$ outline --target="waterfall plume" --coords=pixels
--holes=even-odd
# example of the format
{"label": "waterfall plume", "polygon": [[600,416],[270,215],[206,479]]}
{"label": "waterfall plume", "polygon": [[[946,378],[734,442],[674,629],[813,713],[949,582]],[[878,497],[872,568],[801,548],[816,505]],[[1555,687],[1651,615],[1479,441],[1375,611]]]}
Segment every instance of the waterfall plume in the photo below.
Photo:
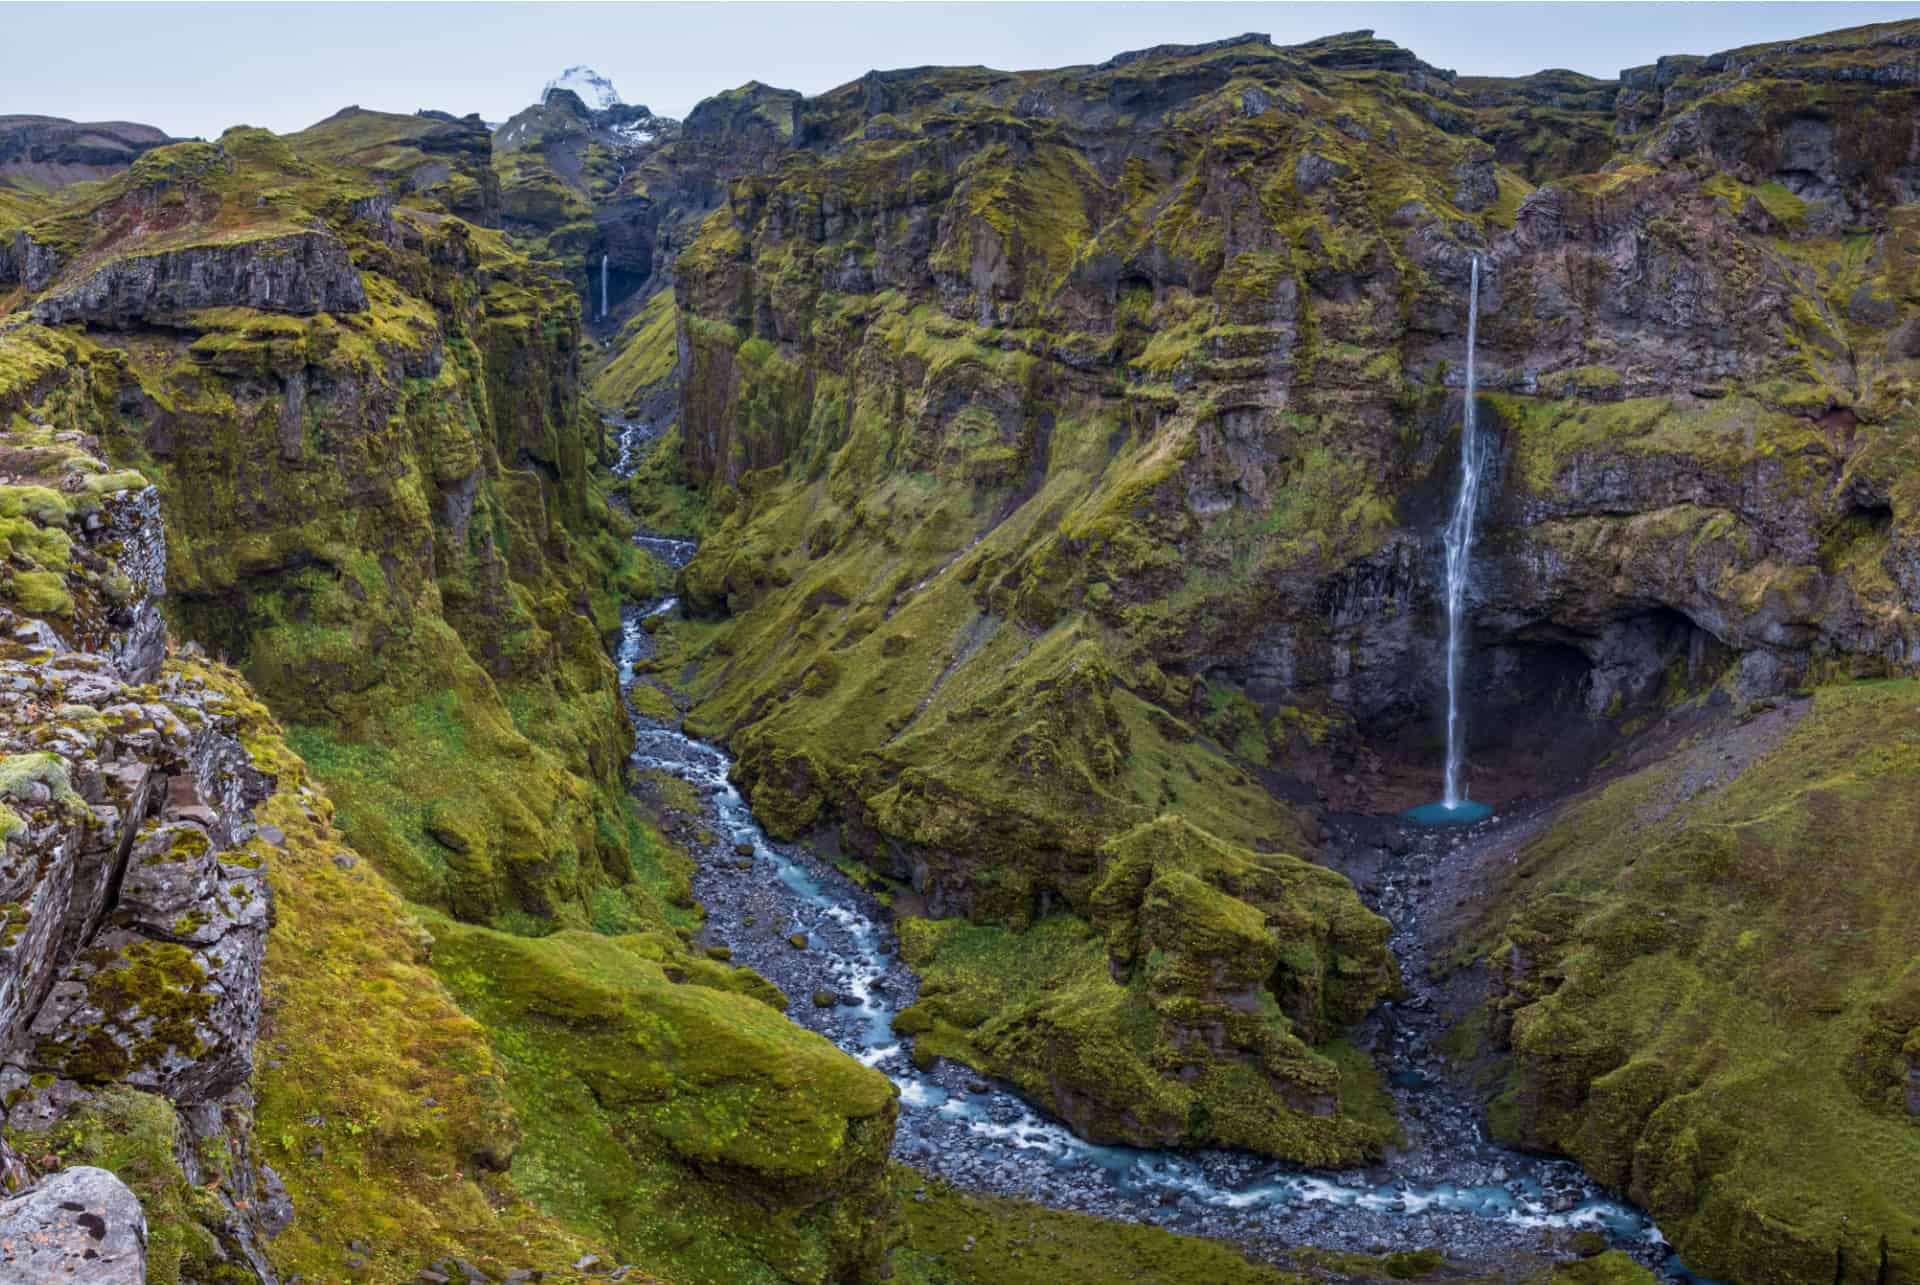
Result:
{"label": "waterfall plume", "polygon": [[1461,778],[1464,755],[1465,729],[1462,688],[1465,649],[1465,619],[1479,484],[1484,462],[1477,426],[1475,350],[1477,335],[1479,260],[1475,255],[1471,266],[1463,416],[1460,452],[1461,470],[1455,505],[1442,535],[1445,549],[1447,735],[1442,804],[1448,810],[1458,809],[1467,799]]}

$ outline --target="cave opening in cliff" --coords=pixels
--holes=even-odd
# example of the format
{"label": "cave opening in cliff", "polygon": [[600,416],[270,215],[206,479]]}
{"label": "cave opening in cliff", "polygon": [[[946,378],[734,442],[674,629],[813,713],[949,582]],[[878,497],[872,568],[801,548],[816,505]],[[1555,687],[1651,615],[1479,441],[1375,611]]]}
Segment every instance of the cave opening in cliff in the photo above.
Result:
{"label": "cave opening in cliff", "polygon": [[1482,638],[1469,684],[1478,719],[1467,746],[1475,777],[1488,799],[1555,795],[1582,782],[1619,742],[1643,731],[1659,716],[1711,685],[1735,657],[1714,635],[1675,607],[1658,604],[1627,611],[1598,625],[1575,631],[1549,623]]}
{"label": "cave opening in cliff", "polygon": [[[1549,620],[1476,625],[1461,687],[1471,715],[1465,744],[1465,772],[1474,798],[1499,808],[1516,799],[1555,797],[1584,782],[1621,740],[1639,734],[1660,714],[1708,688],[1737,657],[1681,610],[1655,604],[1577,627]],[[1429,674],[1426,689],[1433,703],[1423,703],[1415,693],[1360,724],[1360,732],[1380,764],[1390,799],[1414,804],[1444,752],[1446,731],[1437,700],[1437,678]]]}

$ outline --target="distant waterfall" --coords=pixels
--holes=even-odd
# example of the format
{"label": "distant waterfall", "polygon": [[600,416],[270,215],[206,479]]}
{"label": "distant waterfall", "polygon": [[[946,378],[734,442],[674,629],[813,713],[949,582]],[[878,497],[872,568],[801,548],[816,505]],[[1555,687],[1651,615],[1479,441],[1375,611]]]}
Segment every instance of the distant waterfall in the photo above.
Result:
{"label": "distant waterfall", "polygon": [[[608,270],[609,256],[603,252],[601,266],[601,302],[599,315],[603,320],[608,314]],[[1471,358],[1469,358],[1469,370],[1471,370]]]}
{"label": "distant waterfall", "polygon": [[1472,259],[1466,356],[1465,397],[1460,454],[1461,464],[1460,483],[1453,512],[1444,530],[1447,627],[1447,736],[1443,806],[1451,811],[1466,801],[1461,776],[1464,753],[1465,725],[1461,691],[1466,644],[1464,638],[1467,588],[1470,574],[1478,491],[1484,463],[1477,427],[1475,358],[1479,264],[1477,255]]}

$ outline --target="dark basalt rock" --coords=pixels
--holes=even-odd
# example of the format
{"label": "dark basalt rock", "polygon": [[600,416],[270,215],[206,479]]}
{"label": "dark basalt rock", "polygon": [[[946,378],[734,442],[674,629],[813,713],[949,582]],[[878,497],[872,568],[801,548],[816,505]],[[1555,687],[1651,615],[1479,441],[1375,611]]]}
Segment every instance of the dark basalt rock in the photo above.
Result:
{"label": "dark basalt rock", "polygon": [[111,261],[75,283],[38,301],[31,310],[34,319],[48,325],[77,321],[110,328],[165,320],[191,310],[216,307],[245,307],[292,314],[363,312],[369,307],[365,291],[342,242],[326,232],[299,232],[226,244],[215,244],[136,255]]}
{"label": "dark basalt rock", "polygon": [[0,284],[21,284],[32,290],[42,289],[56,277],[61,259],[55,250],[39,242],[27,230],[16,231],[9,239],[0,239]]}
{"label": "dark basalt rock", "polygon": [[61,118],[31,115],[0,115],[0,179],[12,174],[59,186],[77,181],[103,178],[128,166],[143,153],[175,140],[154,127],[130,122],[76,122]]}

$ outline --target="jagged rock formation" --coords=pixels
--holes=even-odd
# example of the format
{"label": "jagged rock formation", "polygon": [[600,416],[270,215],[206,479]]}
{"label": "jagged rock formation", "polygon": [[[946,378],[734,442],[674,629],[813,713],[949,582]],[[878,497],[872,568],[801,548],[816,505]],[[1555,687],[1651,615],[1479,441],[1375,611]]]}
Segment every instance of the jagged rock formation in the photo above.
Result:
{"label": "jagged rock formation", "polygon": [[205,246],[118,259],[105,264],[78,281],[39,300],[31,312],[35,320],[48,325],[76,322],[112,327],[152,323],[208,307],[244,307],[262,311],[298,314],[363,312],[368,308],[367,298],[343,244],[329,235],[307,232],[259,239],[240,246]]}
{"label": "jagged rock formation", "polygon": [[[156,495],[140,478],[102,473],[95,443],[69,435],[30,454],[65,490],[18,484],[0,494],[29,500],[8,538],[39,534],[46,546],[67,545],[64,565],[41,571],[44,618],[25,616],[17,574],[10,605],[0,604],[0,902],[0,1072],[10,1138],[40,1137],[114,1085],[162,1097],[179,1115],[181,1153],[229,1151],[249,1175],[229,1187],[236,1195],[278,1180],[255,1177],[248,1086],[261,1001],[260,975],[273,905],[265,868],[270,845],[257,840],[251,813],[274,783],[254,766],[218,677],[166,661],[159,611],[166,547]],[[147,1236],[135,1197],[100,1170],[64,1170],[0,1211],[21,1279],[141,1280]],[[203,1261],[242,1264],[271,1279],[258,1243],[275,1218],[272,1201],[234,1203],[232,1193],[202,1225]]]}
{"label": "jagged rock formation", "polygon": [[[1101,852],[1102,875],[1089,900],[1093,932],[1083,933],[1058,918],[1027,930],[1045,941],[1015,978],[952,964],[963,939],[991,935],[958,919],[909,922],[902,950],[925,974],[919,1003],[899,1015],[895,1028],[916,1036],[919,1053],[954,1057],[1015,1083],[1090,1140],[1166,1146],[1201,1141],[1339,1166],[1376,1153],[1392,1137],[1392,1122],[1337,1110],[1344,1066],[1313,1051],[1396,990],[1396,966],[1386,948],[1387,922],[1360,907],[1344,878],[1295,858],[1230,846],[1171,814],[1117,837]],[[1004,985],[1014,992],[1000,1003],[982,1004],[981,995]]]}
{"label": "jagged rock formation", "polygon": [[658,289],[656,270],[672,253],[660,244],[663,214],[674,207],[674,200],[641,175],[646,158],[681,134],[680,122],[656,116],[644,106],[620,102],[611,85],[584,68],[574,68],[544,89],[540,101],[503,123],[495,133],[496,163],[503,191],[503,224],[540,252],[569,264],[591,319],[600,317],[604,280],[609,313],[630,314],[630,301],[643,300]]}

